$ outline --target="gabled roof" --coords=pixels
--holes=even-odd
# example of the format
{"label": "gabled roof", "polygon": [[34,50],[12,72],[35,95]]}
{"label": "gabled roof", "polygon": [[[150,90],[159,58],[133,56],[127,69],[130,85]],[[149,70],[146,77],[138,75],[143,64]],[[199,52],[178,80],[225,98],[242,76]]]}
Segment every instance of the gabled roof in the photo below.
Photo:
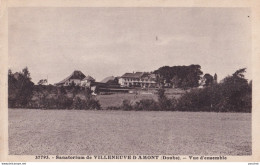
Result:
{"label": "gabled roof", "polygon": [[88,76],[83,79],[83,81],[86,80],[90,81],[94,81],[96,80],[92,77],[88,75]]}
{"label": "gabled roof", "polygon": [[110,76],[105,78],[100,82],[102,83],[106,83],[110,81],[114,81],[115,79],[115,77],[114,76]]}
{"label": "gabled roof", "polygon": [[81,80],[85,78],[86,77],[81,71],[75,70],[72,74],[63,80],[57,83],[56,84],[56,85],[61,84],[63,84],[67,81],[71,79],[77,79]]}
{"label": "gabled roof", "polygon": [[156,75],[154,74],[146,73],[144,74],[143,74],[142,78],[147,79],[156,79]]}
{"label": "gabled roof", "polygon": [[125,73],[125,74],[120,77],[122,78],[141,78],[143,76],[144,72],[138,72],[134,73]]}

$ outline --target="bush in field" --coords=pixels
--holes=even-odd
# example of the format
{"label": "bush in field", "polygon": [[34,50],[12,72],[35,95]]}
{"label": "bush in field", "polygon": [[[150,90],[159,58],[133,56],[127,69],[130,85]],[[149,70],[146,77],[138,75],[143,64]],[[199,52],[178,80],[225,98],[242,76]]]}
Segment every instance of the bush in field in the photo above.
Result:
{"label": "bush in field", "polygon": [[108,109],[116,110],[120,109],[127,110],[140,110],[138,111],[143,110],[158,110],[158,103],[152,99],[143,99],[141,100],[136,102],[132,104],[129,100],[123,100],[122,105],[117,107],[115,106],[108,107]]}
{"label": "bush in field", "polygon": [[158,94],[158,106],[159,110],[165,110],[167,111],[171,110],[175,110],[176,102],[176,100],[174,99],[170,99],[166,97],[165,93],[165,89],[161,88],[158,91],[157,96]]}
{"label": "bush in field", "polygon": [[85,102],[79,97],[75,97],[73,100],[72,108],[75,109],[83,109],[85,106]]}
{"label": "bush in field", "polygon": [[45,109],[71,109],[73,101],[72,99],[64,96],[65,97],[58,96],[60,97],[50,98],[44,97],[42,98],[38,101],[30,101],[28,106],[26,107],[28,108]]}
{"label": "bush in field", "polygon": [[[48,89],[47,91],[43,89],[38,91],[37,91],[40,102],[38,108],[51,109],[77,109],[82,110],[97,109],[101,109],[101,107],[99,101],[94,99],[92,95],[91,96],[91,91],[85,89],[83,90],[78,89],[78,87],[74,86],[76,87],[69,87],[68,86],[67,91],[65,87],[55,87],[55,90],[49,91]],[[71,93],[73,97],[68,97],[66,93]],[[80,93],[82,94],[82,98],[77,95]],[[46,97],[49,96],[48,98]]]}
{"label": "bush in field", "polygon": [[60,109],[70,109],[73,103],[73,99],[67,97],[63,95],[61,95],[57,97],[57,100],[55,100],[54,104],[56,104],[57,108]]}
{"label": "bush in field", "polygon": [[100,110],[101,109],[101,105],[100,105],[99,101],[92,98],[88,100],[87,99],[86,104],[88,106],[85,106],[89,109],[93,109]]}
{"label": "bush in field", "polygon": [[177,108],[184,111],[204,111],[233,112],[251,112],[252,104],[251,106],[252,98],[252,86],[247,81],[244,77],[245,68],[237,70],[232,76],[226,77],[222,82],[218,84],[214,84],[211,86],[201,89],[196,89],[192,90],[188,93],[184,94],[178,101]]}
{"label": "bush in field", "polygon": [[189,92],[188,92],[181,97],[178,101],[177,108],[182,111],[201,111],[205,110],[207,111],[210,109],[211,105],[210,97],[210,93],[208,89],[209,88],[204,88],[206,89],[194,89]]}
{"label": "bush in field", "polygon": [[132,110],[133,108],[130,101],[128,100],[123,100],[122,107],[120,107],[124,110]]}
{"label": "bush in field", "polygon": [[[86,110],[91,109],[101,109],[101,107],[99,101],[94,99],[92,95],[91,94],[91,90],[89,89],[81,89],[78,86],[58,87],[50,85],[34,85],[32,89],[33,97],[34,98],[29,100],[27,105],[23,108],[28,108],[49,109],[82,109]],[[15,107],[22,108],[20,107],[22,106],[18,105]],[[78,96],[80,95],[81,97]]]}
{"label": "bush in field", "polygon": [[105,109],[110,110],[120,110],[122,108],[119,106],[109,106]]}
{"label": "bush in field", "polygon": [[[132,103],[128,100],[123,100],[121,107],[121,109],[126,110],[148,110],[159,111],[157,110],[166,111],[175,110],[176,108],[176,99],[168,99],[165,94],[165,90],[163,89],[159,89],[157,94],[158,96],[158,102],[152,99],[143,99],[134,103]],[[108,107],[108,109],[119,109],[119,107]]]}
{"label": "bush in field", "polygon": [[140,100],[141,101],[135,103],[134,108],[136,110],[158,110],[159,106],[158,108],[158,103],[152,99],[144,99]]}
{"label": "bush in field", "polygon": [[101,107],[100,103],[96,100],[92,98],[88,99],[85,100],[80,98],[81,97],[75,97],[73,100],[72,108],[75,109],[83,110],[96,109],[98,110],[102,108]]}
{"label": "bush in field", "polygon": [[92,92],[90,88],[86,88],[85,90],[84,88],[84,95],[86,99],[90,99],[94,96],[92,96]]}

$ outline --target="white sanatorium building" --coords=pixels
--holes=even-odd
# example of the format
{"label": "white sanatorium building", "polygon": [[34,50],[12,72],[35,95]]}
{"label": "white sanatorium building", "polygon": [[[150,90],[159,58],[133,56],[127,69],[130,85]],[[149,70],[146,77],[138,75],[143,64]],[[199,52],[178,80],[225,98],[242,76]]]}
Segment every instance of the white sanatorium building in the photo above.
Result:
{"label": "white sanatorium building", "polygon": [[156,87],[159,85],[156,82],[156,75],[154,74],[149,73],[145,72],[137,72],[135,73],[126,73],[119,78],[119,82],[120,86],[125,87]]}
{"label": "white sanatorium building", "polygon": [[[122,87],[140,87],[144,88],[149,87],[158,87],[158,83],[156,81],[156,75],[151,73],[143,72],[138,72],[134,73],[126,73],[120,77],[115,77],[111,76],[106,78],[99,83],[108,84],[117,84],[121,86]],[[87,76],[87,77],[80,71],[75,70],[70,76],[69,76],[63,80],[53,85],[60,86],[68,86],[72,84],[73,83],[77,86],[90,87],[95,81],[95,79],[90,76]],[[117,81],[118,79],[118,83]]]}

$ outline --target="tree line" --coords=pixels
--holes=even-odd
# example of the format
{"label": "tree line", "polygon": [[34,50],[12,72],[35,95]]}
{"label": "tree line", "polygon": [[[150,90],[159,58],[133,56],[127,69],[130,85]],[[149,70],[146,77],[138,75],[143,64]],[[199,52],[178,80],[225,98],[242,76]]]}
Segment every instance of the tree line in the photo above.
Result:
{"label": "tree line", "polygon": [[77,86],[58,87],[51,85],[43,85],[46,81],[39,81],[38,85],[34,85],[34,84],[31,80],[30,73],[27,67],[20,72],[13,73],[9,68],[8,75],[8,108],[25,108],[48,109],[79,109],[79,110],[83,109],[87,110],[88,109],[101,109],[101,106],[98,100],[95,99],[91,94],[91,90],[87,88],[81,89]]}
{"label": "tree line", "polygon": [[246,72],[246,68],[243,68],[236,71],[230,76],[225,77],[220,83],[214,83],[204,88],[200,89],[194,89],[189,92],[185,94],[178,100],[178,104],[176,108],[183,111],[200,111],[205,109],[206,111],[229,112],[251,112],[252,108],[252,81],[245,80],[244,73]]}
{"label": "tree line", "polygon": [[[226,112],[251,112],[252,106],[252,81],[246,80],[244,74],[247,68],[243,68],[236,71],[231,75],[226,77],[218,83],[217,80],[217,75],[212,76],[208,74],[205,74],[202,79],[204,79],[204,88],[194,88],[198,86],[202,73],[199,65],[191,65],[193,66],[175,67],[163,67],[158,69],[157,73],[160,73],[159,80],[162,78],[161,80],[172,83],[180,88],[194,87],[189,91],[187,91],[178,99],[173,98],[171,99],[165,95],[165,90],[163,87],[158,89],[157,93],[158,101],[147,99],[141,100],[134,103],[128,100],[124,100],[121,106],[117,107],[108,107],[108,109],[139,110],[150,110],[173,111],[203,111]],[[90,88],[82,89],[78,86],[58,87],[50,85],[35,85],[31,80],[30,73],[27,67],[20,72],[12,73],[11,69],[8,72],[8,106],[11,108],[31,108],[54,109],[101,109],[98,99],[97,101],[91,94]],[[183,70],[183,75],[177,74],[176,70]],[[189,80],[187,79],[193,76],[195,80]],[[179,81],[172,81],[177,79]]]}
{"label": "tree line", "polygon": [[170,84],[176,88],[190,88],[197,87],[199,86],[199,82],[203,73],[201,70],[201,66],[199,65],[190,65],[188,66],[175,66],[169,67],[171,66],[165,66],[161,67],[153,72],[154,73],[157,75],[157,82],[161,84],[165,83],[169,83]]}

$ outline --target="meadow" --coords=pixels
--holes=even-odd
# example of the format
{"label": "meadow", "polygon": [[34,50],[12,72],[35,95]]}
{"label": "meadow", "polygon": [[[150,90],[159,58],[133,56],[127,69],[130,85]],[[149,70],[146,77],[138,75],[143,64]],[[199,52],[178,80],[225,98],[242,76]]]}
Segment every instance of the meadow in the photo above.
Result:
{"label": "meadow", "polygon": [[226,113],[204,112],[183,112],[151,111],[119,111],[65,110],[50,110],[28,109],[9,109],[9,154],[12,155],[106,155],[126,155],[130,154],[155,155],[222,155],[252,155],[251,126],[251,113]]}
{"label": "meadow", "polygon": [[[121,106],[124,99],[125,100],[129,100],[133,102],[139,101],[143,99],[152,99],[156,101],[158,100],[157,91],[156,89],[148,90],[150,91],[146,91],[138,90],[137,93],[138,93],[137,95],[134,93],[116,93],[108,95],[97,95],[96,98],[100,103],[102,108],[105,109],[110,106]],[[180,98],[182,94],[184,94],[186,91],[179,89],[168,88],[167,90],[166,88],[165,95],[169,98]]]}

